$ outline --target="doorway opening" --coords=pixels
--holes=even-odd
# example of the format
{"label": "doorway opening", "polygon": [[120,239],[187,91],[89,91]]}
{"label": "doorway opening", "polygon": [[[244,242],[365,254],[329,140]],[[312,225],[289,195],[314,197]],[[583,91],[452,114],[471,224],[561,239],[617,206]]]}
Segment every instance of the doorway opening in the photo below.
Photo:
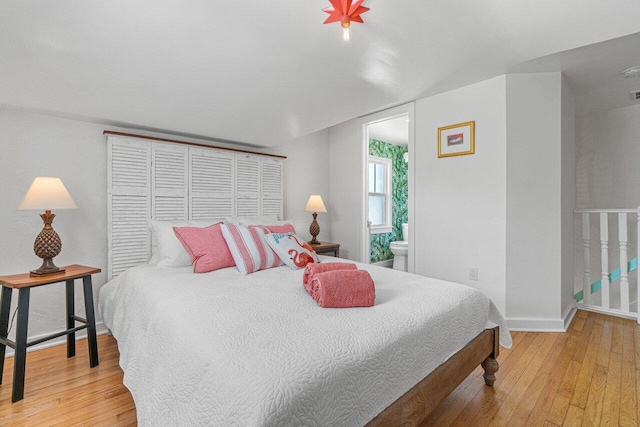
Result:
{"label": "doorway opening", "polygon": [[364,262],[406,271],[413,271],[412,253],[410,240],[412,178],[411,167],[411,147],[413,143],[413,104],[368,116],[364,125],[365,171],[365,227],[363,247]]}

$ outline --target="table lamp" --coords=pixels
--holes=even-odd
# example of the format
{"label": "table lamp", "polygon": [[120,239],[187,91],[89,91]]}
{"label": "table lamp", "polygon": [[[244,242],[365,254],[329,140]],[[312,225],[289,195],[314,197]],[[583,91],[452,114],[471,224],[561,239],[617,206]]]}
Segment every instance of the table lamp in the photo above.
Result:
{"label": "table lamp", "polygon": [[317,217],[317,212],[327,212],[324,204],[322,199],[320,195],[311,195],[306,205],[304,210],[307,212],[313,212],[313,220],[311,224],[309,229],[312,239],[309,243],[313,245],[317,245],[321,243],[315,238],[319,233],[320,229],[319,225],[316,219]]}
{"label": "table lamp", "polygon": [[53,209],[77,209],[77,206],[59,177],[37,177],[36,176],[16,210],[43,210],[46,212],[40,215],[44,222],[44,227],[37,237],[34,243],[34,251],[37,256],[43,259],[41,267],[30,272],[30,276],[43,276],[65,271],[53,264],[53,258],[59,254],[62,248],[61,239],[51,225],[55,215],[50,211]]}

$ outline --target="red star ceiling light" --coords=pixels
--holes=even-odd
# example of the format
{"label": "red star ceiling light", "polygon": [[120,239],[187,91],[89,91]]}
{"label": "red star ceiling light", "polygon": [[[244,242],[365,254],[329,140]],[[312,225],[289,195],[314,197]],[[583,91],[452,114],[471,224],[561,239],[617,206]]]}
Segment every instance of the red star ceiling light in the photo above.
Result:
{"label": "red star ceiling light", "polygon": [[323,24],[327,24],[335,22],[340,22],[343,30],[343,37],[345,41],[349,41],[350,37],[350,33],[349,30],[351,22],[364,23],[360,15],[370,10],[368,7],[361,6],[364,0],[329,0],[332,6],[322,10],[330,15]]}

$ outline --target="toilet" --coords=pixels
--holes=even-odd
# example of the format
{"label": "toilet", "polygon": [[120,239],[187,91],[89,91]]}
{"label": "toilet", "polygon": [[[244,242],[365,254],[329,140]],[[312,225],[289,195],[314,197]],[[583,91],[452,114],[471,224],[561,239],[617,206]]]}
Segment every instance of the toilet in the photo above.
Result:
{"label": "toilet", "polygon": [[394,256],[393,261],[393,269],[404,271],[408,271],[408,224],[403,222],[402,227],[402,241],[395,241],[390,243],[390,249]]}

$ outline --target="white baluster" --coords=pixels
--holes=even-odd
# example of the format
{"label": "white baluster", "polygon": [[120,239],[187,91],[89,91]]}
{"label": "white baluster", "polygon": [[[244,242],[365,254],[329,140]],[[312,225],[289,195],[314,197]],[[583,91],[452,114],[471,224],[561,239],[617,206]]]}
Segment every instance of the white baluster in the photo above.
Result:
{"label": "white baluster", "polygon": [[602,308],[609,309],[610,307],[609,282],[608,269],[609,271],[608,260],[608,213],[600,213],[600,229],[601,251],[601,304]]}
{"label": "white baluster", "polygon": [[582,216],[583,248],[584,258],[583,287],[583,304],[587,306],[591,305],[591,289],[590,266],[590,213],[583,213]]}
{"label": "white baluster", "polygon": [[627,246],[628,242],[627,227],[627,213],[618,213],[618,226],[620,249],[620,265],[621,273],[620,284],[621,306],[621,310],[628,313],[630,311],[629,302],[629,293],[628,270],[628,259]]}

